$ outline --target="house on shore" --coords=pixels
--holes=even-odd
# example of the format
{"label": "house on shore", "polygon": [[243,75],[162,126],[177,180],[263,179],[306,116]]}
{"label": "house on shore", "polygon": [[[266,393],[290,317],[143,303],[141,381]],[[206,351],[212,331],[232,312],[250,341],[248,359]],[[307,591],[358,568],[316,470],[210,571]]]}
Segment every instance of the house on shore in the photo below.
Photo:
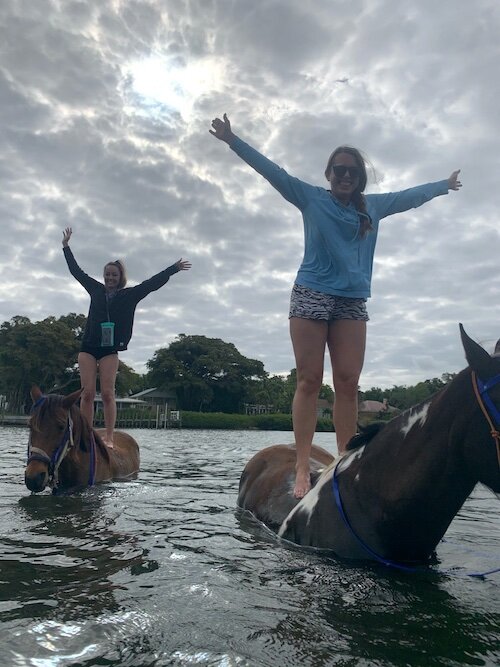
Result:
{"label": "house on shore", "polygon": [[[147,405],[145,401],[136,399],[132,397],[115,397],[116,407],[118,412],[131,408],[140,408]],[[96,412],[100,410],[101,412],[103,409],[103,403],[101,395],[97,392],[94,399],[94,409]]]}
{"label": "house on shore", "polygon": [[167,389],[149,388],[130,396],[131,399],[138,400],[154,407],[158,406],[164,410],[166,405],[168,410],[178,410],[176,392]]}
{"label": "house on shore", "polygon": [[360,401],[358,409],[358,418],[361,423],[368,421],[372,421],[375,419],[384,419],[391,418],[400,413],[399,409],[389,405],[387,399],[384,398],[383,401],[370,400]]}

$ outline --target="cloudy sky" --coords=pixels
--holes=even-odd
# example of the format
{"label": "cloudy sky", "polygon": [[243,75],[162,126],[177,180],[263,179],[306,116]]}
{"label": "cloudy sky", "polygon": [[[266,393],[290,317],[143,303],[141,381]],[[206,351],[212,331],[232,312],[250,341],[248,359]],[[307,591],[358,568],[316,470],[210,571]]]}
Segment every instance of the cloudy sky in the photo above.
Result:
{"label": "cloudy sky", "polygon": [[458,321],[490,351],[500,332],[500,281],[498,275],[500,208],[498,173],[500,125],[498,70],[500,59],[500,5],[497,0],[477,0],[469,3],[392,0],[80,0],[3,0],[0,7],[0,171],[1,175],[0,322],[21,314],[35,320],[88,310],[88,295],[68,273],[61,251],[62,228],[73,226],[72,250],[83,269],[98,279],[107,260],[124,257],[132,285],[184,257],[192,261],[193,270],[175,275],[166,286],[139,304],[131,347],[120,358],[140,373],[157,348],[169,345],[179,333],[204,335],[232,342],[244,356],[261,359],[268,373],[287,373],[294,365],[288,330],[289,293],[304,250],[301,214],[208,132],[212,118],[228,113],[235,132],[295,176],[326,187],[323,172],[330,151],[343,142],[362,148],[375,168],[367,192],[393,191],[447,177],[460,167],[463,189],[381,222],[369,310],[368,347],[361,389],[413,383],[460,370],[465,364],[458,334]]}

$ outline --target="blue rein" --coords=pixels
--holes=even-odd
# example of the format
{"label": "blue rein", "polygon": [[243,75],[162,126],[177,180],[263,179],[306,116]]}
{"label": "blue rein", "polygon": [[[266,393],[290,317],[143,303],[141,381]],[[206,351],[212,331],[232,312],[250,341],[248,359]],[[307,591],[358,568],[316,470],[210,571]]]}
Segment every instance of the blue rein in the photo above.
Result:
{"label": "blue rein", "polygon": [[[336,465],[334,471],[332,479],[332,488],[337,508],[343,521],[349,532],[363,549],[376,561],[388,567],[404,571],[413,573],[425,571],[423,567],[408,566],[396,561],[382,557],[378,554],[358,536],[352,527],[345,512],[340,494],[338,482],[337,471],[338,465]],[[483,578],[488,575],[500,572],[500,568],[496,568],[483,572],[465,573],[467,577],[478,578]],[[456,574],[451,570],[438,570],[446,574]]]}
{"label": "blue rein", "polygon": [[337,471],[339,466],[336,464],[332,479],[332,488],[337,508],[344,523],[350,533],[366,552],[377,561],[387,566],[410,572],[415,572],[419,569],[411,566],[407,566],[392,560],[384,558],[378,554],[361,539],[353,529],[349,521],[344,508],[340,494]]}

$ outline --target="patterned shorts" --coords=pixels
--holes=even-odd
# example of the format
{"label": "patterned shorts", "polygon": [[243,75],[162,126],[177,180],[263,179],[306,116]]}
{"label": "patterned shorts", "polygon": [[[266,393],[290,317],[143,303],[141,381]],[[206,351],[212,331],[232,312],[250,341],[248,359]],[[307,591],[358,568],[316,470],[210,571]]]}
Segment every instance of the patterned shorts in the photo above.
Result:
{"label": "patterned shorts", "polygon": [[316,291],[300,285],[294,284],[291,296],[289,318],[296,317],[305,319],[333,321],[334,320],[353,320],[368,321],[369,318],[366,307],[366,299],[362,298],[354,298],[332,295]]}

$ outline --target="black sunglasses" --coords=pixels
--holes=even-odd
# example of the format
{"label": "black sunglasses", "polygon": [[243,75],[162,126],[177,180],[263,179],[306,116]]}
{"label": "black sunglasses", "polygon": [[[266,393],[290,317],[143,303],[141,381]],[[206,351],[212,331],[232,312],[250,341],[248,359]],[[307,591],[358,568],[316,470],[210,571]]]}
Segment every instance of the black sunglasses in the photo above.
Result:
{"label": "black sunglasses", "polygon": [[332,169],[337,179],[338,178],[343,178],[348,171],[350,177],[354,179],[359,178],[360,174],[360,169],[356,166],[336,165],[332,165]]}

